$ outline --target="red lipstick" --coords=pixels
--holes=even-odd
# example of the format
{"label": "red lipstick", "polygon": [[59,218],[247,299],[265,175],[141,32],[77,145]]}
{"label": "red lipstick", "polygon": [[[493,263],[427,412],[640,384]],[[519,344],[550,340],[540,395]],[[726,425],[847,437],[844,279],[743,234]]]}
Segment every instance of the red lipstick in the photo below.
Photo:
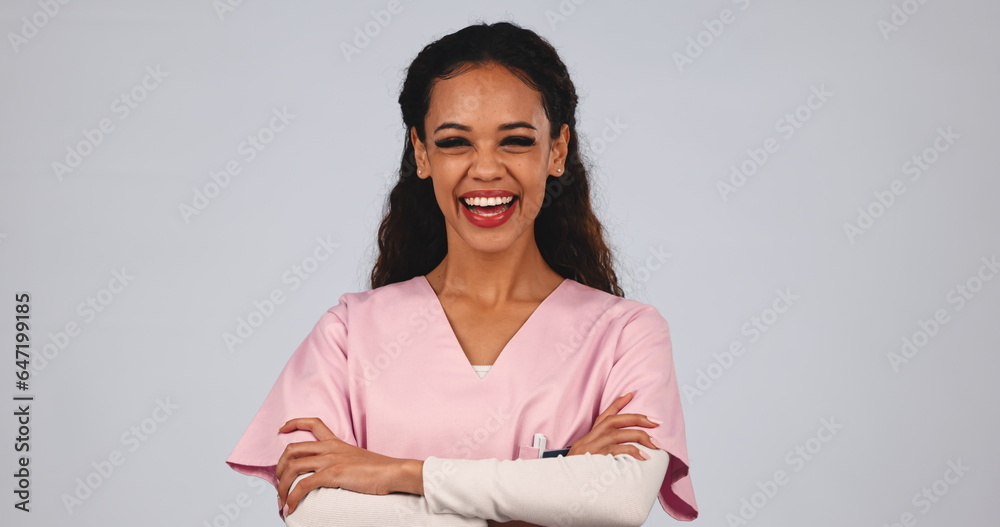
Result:
{"label": "red lipstick", "polygon": [[[465,216],[475,226],[486,228],[496,227],[503,224],[512,217],[518,202],[517,195],[509,191],[503,190],[477,190],[464,193],[459,199]],[[507,203],[489,206],[485,205],[479,206],[466,204],[465,198],[503,198],[512,197],[511,201]]]}

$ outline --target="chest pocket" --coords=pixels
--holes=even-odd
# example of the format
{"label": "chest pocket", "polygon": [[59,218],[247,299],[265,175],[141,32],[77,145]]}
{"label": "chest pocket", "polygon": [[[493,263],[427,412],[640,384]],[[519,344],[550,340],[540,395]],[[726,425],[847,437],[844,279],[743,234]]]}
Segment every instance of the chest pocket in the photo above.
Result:
{"label": "chest pocket", "polygon": [[539,449],[536,447],[528,445],[520,445],[518,453],[518,459],[534,459],[539,458]]}

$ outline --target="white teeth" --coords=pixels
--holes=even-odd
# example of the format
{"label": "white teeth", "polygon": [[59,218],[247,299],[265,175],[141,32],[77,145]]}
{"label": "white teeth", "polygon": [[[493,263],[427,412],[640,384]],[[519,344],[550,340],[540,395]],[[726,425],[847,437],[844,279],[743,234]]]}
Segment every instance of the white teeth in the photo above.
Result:
{"label": "white teeth", "polygon": [[514,198],[514,196],[506,196],[504,197],[495,197],[485,198],[481,197],[465,198],[462,200],[467,204],[473,206],[493,206],[506,204],[511,202]]}

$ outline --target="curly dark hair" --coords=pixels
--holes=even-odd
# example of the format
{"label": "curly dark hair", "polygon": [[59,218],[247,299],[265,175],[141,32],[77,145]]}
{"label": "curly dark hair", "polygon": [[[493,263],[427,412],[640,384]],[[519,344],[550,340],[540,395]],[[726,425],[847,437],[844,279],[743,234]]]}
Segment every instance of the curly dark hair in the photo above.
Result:
{"label": "curly dark hair", "polygon": [[[551,44],[534,32],[508,22],[473,24],[427,45],[417,55],[408,68],[398,99],[407,133],[414,126],[421,142],[426,140],[424,122],[429,106],[432,86],[437,80],[453,77],[473,67],[494,64],[504,67],[540,94],[553,139],[558,137],[562,124],[568,124],[570,135],[564,176],[547,178],[544,201],[534,224],[536,243],[545,262],[560,275],[618,296],[624,296],[613,267],[613,255],[604,238],[604,230],[591,205],[589,176],[580,152],[576,128],[577,93],[566,67]],[[416,178],[414,147],[406,132],[398,179],[387,197],[384,216],[378,230],[378,256],[370,276],[371,288],[403,281],[428,273],[442,261],[447,252],[445,219],[436,202],[431,179]]]}

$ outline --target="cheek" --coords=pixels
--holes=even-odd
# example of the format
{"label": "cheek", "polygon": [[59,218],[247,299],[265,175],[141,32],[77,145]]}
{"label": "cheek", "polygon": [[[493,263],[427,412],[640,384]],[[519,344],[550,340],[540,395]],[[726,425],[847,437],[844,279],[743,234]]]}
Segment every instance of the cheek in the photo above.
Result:
{"label": "cheek", "polygon": [[438,155],[433,155],[428,158],[430,165],[437,171],[454,171],[461,168],[469,163],[466,155],[457,155],[453,154],[449,155],[438,153]]}
{"label": "cheek", "polygon": [[435,185],[435,195],[438,205],[442,210],[446,210],[452,203],[452,198],[450,189]]}
{"label": "cheek", "polygon": [[545,191],[544,182],[534,185],[526,194],[526,196],[522,196],[523,205],[525,213],[532,217],[536,216],[543,206],[545,198]]}

